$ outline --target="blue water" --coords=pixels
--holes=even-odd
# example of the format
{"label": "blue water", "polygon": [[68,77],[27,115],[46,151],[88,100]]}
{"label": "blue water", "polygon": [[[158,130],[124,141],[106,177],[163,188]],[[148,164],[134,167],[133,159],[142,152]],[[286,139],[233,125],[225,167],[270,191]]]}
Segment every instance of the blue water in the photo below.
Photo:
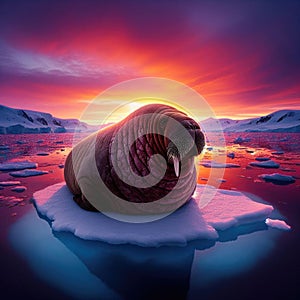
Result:
{"label": "blue water", "polygon": [[[0,293],[1,299],[192,299],[300,299],[300,231],[300,187],[299,183],[300,155],[299,134],[265,134],[246,133],[226,135],[228,150],[236,152],[236,158],[231,162],[240,164],[241,168],[226,170],[221,188],[230,189],[237,189],[257,195],[275,207],[293,228],[289,233],[271,229],[260,223],[233,229],[222,233],[221,242],[194,242],[185,247],[144,248],[126,245],[111,245],[81,240],[68,233],[53,233],[48,223],[39,217],[30,201],[33,192],[63,180],[63,169],[58,167],[64,160],[72,144],[72,136],[68,134],[0,136],[0,144],[8,145],[11,149],[0,151],[0,162],[18,159],[29,159],[39,163],[39,169],[50,171],[47,175],[21,179],[21,184],[27,186],[27,192],[17,194],[6,187],[0,192],[3,197],[14,196],[22,198],[19,205],[11,206],[5,204],[5,198],[0,205],[0,260],[1,270]],[[255,158],[251,153],[247,153],[243,147],[248,148],[252,147],[258,155],[270,155],[275,150],[285,151],[283,155],[273,155],[272,159],[280,164],[283,169],[269,170],[246,167]],[[287,186],[280,186],[256,180],[259,174],[277,172],[295,176],[297,182]],[[234,146],[232,142],[239,135],[252,140],[241,147]],[[7,172],[0,172],[0,180],[13,180]],[[37,152],[49,152],[49,156],[38,156]],[[205,177],[206,168],[201,168],[201,176]]]}

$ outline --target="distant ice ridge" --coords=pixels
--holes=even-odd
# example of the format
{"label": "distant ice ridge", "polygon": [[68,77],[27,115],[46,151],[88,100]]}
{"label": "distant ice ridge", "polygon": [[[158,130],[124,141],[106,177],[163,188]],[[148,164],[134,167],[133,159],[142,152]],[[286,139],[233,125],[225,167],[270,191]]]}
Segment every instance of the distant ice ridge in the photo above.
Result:
{"label": "distant ice ridge", "polygon": [[78,132],[92,132],[98,130],[100,126],[89,125],[76,119],[65,119],[57,118],[48,113],[28,110],[16,109],[10,108],[6,106],[0,105],[0,113],[1,117],[0,122],[0,134],[9,134],[32,133],[48,133],[52,132],[56,133],[73,132],[76,130]]}
{"label": "distant ice ridge", "polygon": [[189,241],[197,239],[210,240],[218,240],[219,236],[218,231],[223,230],[242,225],[258,222],[264,222],[270,215],[273,210],[273,206],[255,202],[240,192],[217,189],[215,195],[209,204],[200,209],[197,203],[201,198],[202,193],[205,192],[205,185],[197,185],[196,191],[193,198],[185,205],[166,217],[162,219],[146,223],[129,223],[117,221],[97,212],[90,212],[83,210],[73,201],[73,197],[64,183],[60,183],[34,193],[34,203],[39,214],[50,220],[53,231],[68,231],[83,239],[102,241],[113,244],[134,244],[147,247],[156,247],[166,245],[177,245],[184,246]]}
{"label": "distant ice ridge", "polygon": [[[201,127],[206,131],[218,131],[220,127],[226,132],[259,132],[263,131],[270,132],[300,132],[300,110],[281,110],[272,113],[268,115],[256,118],[246,119],[242,120],[222,119],[218,119],[210,118],[200,122]],[[240,143],[238,140],[236,143]]]}

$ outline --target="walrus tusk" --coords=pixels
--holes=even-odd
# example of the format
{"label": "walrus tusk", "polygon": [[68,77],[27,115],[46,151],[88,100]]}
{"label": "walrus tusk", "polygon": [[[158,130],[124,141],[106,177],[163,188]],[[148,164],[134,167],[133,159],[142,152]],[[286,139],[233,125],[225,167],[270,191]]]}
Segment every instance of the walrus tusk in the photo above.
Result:
{"label": "walrus tusk", "polygon": [[176,176],[179,177],[179,161],[177,157],[176,156],[172,156],[173,163]]}

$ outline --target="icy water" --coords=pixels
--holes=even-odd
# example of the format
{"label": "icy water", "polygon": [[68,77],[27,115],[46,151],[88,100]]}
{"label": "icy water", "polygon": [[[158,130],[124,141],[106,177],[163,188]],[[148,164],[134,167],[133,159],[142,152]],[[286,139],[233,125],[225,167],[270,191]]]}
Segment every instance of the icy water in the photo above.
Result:
{"label": "icy water", "polygon": [[[259,224],[242,228],[237,232],[223,232],[222,241],[214,245],[196,241],[184,247],[145,248],[127,245],[112,245],[81,240],[68,233],[53,233],[48,223],[38,217],[30,200],[34,192],[56,183],[63,181],[63,166],[65,158],[72,146],[73,134],[7,135],[0,135],[0,163],[27,160],[38,163],[38,169],[49,172],[41,176],[14,178],[6,171],[0,171],[0,181],[20,181],[20,185],[28,188],[22,192],[13,191],[14,186],[0,186],[1,285],[0,292],[1,299],[15,299],[26,297],[34,299],[225,299],[299,299],[300,295],[300,159],[300,134],[290,133],[245,133],[241,134],[226,134],[226,149],[215,147],[215,141],[210,138],[210,145],[200,161],[210,161],[214,156],[226,157],[227,163],[239,165],[234,168],[226,168],[222,178],[212,178],[224,189],[237,190],[252,194],[266,202],[271,203],[292,228],[288,233],[263,227]],[[272,173],[294,176],[296,182],[289,184],[266,182],[259,175]],[[250,166],[256,157],[267,157],[280,165],[276,170]],[[200,164],[199,183],[207,183],[211,169]],[[227,153],[234,153],[234,158],[228,157]],[[239,143],[233,142],[240,137]]]}

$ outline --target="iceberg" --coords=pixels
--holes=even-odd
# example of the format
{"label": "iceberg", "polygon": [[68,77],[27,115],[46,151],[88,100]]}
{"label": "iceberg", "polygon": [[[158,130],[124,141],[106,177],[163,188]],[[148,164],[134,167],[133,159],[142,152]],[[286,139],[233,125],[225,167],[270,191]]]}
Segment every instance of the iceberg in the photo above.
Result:
{"label": "iceberg", "polygon": [[73,201],[73,196],[64,183],[58,183],[33,194],[33,200],[39,215],[48,221],[51,225],[53,231],[58,232],[70,232],[80,238],[87,240],[101,241],[111,244],[132,244],[147,247],[155,247],[171,245],[184,246],[190,241],[197,240],[210,240],[217,241],[220,235],[218,231],[226,230],[230,228],[257,222],[264,222],[270,215],[273,210],[273,206],[255,202],[241,192],[211,188],[214,189],[215,195],[212,199],[205,207],[200,209],[201,196],[207,192],[207,185],[198,185],[193,198],[183,206],[168,216],[158,220],[146,223],[132,223],[122,222],[111,218],[99,212],[91,212],[83,210]]}

